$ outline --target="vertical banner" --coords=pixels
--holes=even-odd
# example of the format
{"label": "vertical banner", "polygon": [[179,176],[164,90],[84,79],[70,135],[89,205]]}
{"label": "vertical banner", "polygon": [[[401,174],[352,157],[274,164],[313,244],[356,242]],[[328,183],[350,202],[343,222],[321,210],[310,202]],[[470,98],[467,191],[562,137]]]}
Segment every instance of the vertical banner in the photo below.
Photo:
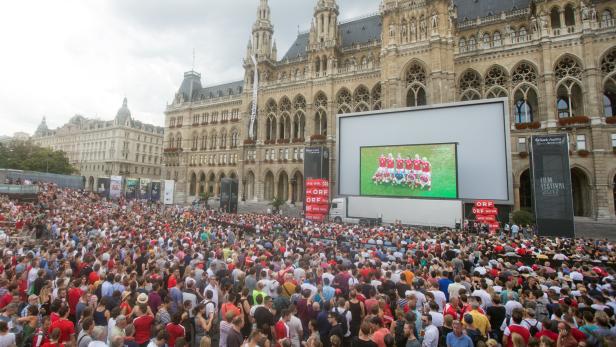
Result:
{"label": "vertical banner", "polygon": [[238,197],[238,180],[229,178],[225,178],[221,180],[221,186],[220,207],[222,211],[229,213],[237,213]]}
{"label": "vertical banner", "polygon": [[488,225],[490,232],[494,232],[499,229],[500,225],[498,221],[498,210],[495,206],[494,201],[490,200],[479,200],[475,202],[472,212],[475,216],[475,220],[480,223]]}
{"label": "vertical banner", "polygon": [[174,181],[172,180],[165,180],[164,183],[164,204],[166,205],[173,204],[174,188]]}
{"label": "vertical banner", "polygon": [[569,163],[569,147],[567,134],[556,134],[554,135],[537,135],[531,136],[531,170],[533,186],[534,206],[535,217],[539,236],[574,237],[574,219],[571,175]]}
{"label": "vertical banner", "polygon": [[329,213],[329,183],[327,179],[306,179],[306,189],[305,218],[309,220],[321,222],[326,219]]}
{"label": "vertical banner", "polygon": [[110,181],[109,197],[113,199],[117,199],[120,198],[122,191],[122,176],[111,176]]}
{"label": "vertical banner", "polygon": [[97,192],[100,196],[108,198],[110,193],[110,179],[108,178],[98,178],[97,183]]}
{"label": "vertical banner", "polygon": [[329,152],[327,148],[321,147],[306,147],[304,151],[304,174],[305,178],[322,179],[329,179]]}
{"label": "vertical banner", "polygon": [[160,201],[161,195],[161,182],[153,181],[150,186],[150,200],[153,201]]}
{"label": "vertical banner", "polygon": [[138,197],[138,193],[139,179],[126,178],[126,188],[125,195],[126,199],[137,199]]}
{"label": "vertical banner", "polygon": [[139,181],[139,198],[142,199],[148,199],[149,201],[149,196],[150,190],[149,188],[151,180],[147,178],[141,178]]}

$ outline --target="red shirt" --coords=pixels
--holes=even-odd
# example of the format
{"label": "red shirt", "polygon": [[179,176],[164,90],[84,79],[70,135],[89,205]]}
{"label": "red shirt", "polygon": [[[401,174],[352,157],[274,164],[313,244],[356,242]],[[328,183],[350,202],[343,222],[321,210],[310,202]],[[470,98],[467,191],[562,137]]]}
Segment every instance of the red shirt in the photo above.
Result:
{"label": "red shirt", "polygon": [[234,316],[239,316],[241,312],[239,308],[232,303],[228,302],[221,305],[221,309],[222,317],[226,317],[226,313],[229,312],[233,312],[234,314]]}
{"label": "red shirt", "polygon": [[168,285],[168,289],[170,289],[176,286],[177,282],[177,280],[174,275],[171,275],[168,280],[167,287]]}
{"label": "red shirt", "polygon": [[70,342],[71,336],[75,334],[74,323],[64,318],[60,318],[54,322],[50,326],[49,331],[50,335],[55,328],[59,328],[61,332],[60,336],[58,340],[59,343],[66,342]]}
{"label": "red shirt", "polygon": [[290,337],[289,333],[289,329],[287,325],[283,320],[279,320],[275,325],[275,330],[276,346],[280,346],[280,343],[277,341]]}
{"label": "red shirt", "polygon": [[64,347],[64,344],[62,343],[52,343],[48,341],[48,342],[43,343],[40,347]]}
{"label": "red shirt", "polygon": [[387,166],[387,159],[384,157],[380,157],[379,160],[379,167],[383,167],[382,168]]}
{"label": "red shirt", "polygon": [[451,315],[455,321],[456,320],[457,320],[458,315],[456,309],[450,304],[446,304],[445,309],[443,313],[443,315]]}
{"label": "red shirt", "polygon": [[427,161],[422,163],[422,168],[423,172],[430,172],[431,168],[431,164]]}
{"label": "red shirt", "polygon": [[185,330],[183,326],[178,324],[170,323],[168,323],[165,328],[167,332],[169,337],[168,342],[168,346],[175,346],[175,342],[177,338],[184,337],[185,335]]}
{"label": "red shirt", "polygon": [[151,337],[151,327],[154,320],[154,317],[150,315],[143,315],[133,320],[133,324],[135,328],[135,332],[134,336],[135,340],[138,344],[142,344],[149,341]]}
{"label": "red shirt", "polygon": [[74,287],[69,289],[67,293],[67,297],[69,308],[70,314],[75,315],[76,313],[76,305],[78,304],[79,300],[83,293],[81,289],[77,287]]}
{"label": "red shirt", "polygon": [[403,169],[404,165],[404,160],[402,159],[397,159],[396,162],[396,168],[399,169]]}
{"label": "red shirt", "polygon": [[99,275],[96,271],[91,271],[88,277],[88,280],[90,284],[93,284],[99,280],[100,280],[100,276]]}
{"label": "red shirt", "polygon": [[541,337],[544,336],[548,337],[548,338],[554,342],[556,342],[558,338],[558,333],[555,333],[548,329],[543,329],[535,335],[535,339],[540,340]]}
{"label": "red shirt", "polygon": [[413,164],[414,170],[420,171],[418,170],[421,170],[422,165],[422,161],[420,160],[414,160],[414,166]]}
{"label": "red shirt", "polygon": [[8,291],[5,295],[0,298],[0,308],[4,308],[7,305],[12,302],[13,297],[11,293],[9,292]]}
{"label": "red shirt", "polygon": [[387,159],[387,167],[390,168],[394,168],[394,159]]}

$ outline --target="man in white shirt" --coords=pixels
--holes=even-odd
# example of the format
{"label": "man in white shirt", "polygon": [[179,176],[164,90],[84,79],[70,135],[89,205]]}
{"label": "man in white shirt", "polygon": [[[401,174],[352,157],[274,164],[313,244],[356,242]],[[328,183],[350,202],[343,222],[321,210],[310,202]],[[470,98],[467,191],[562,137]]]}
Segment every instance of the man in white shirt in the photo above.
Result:
{"label": "man in white shirt", "polygon": [[425,314],[422,316],[422,320],[424,332],[424,338],[422,342],[422,347],[437,347],[439,340],[439,332],[436,326],[432,324],[432,316],[429,314]]}
{"label": "man in white shirt", "polygon": [[220,307],[219,306],[218,289],[218,284],[217,280],[215,276],[210,276],[209,279],[209,284],[205,287],[204,292],[204,297],[207,297],[206,294],[208,290],[212,292],[212,299],[211,299],[215,304],[216,308]]}
{"label": "man in white shirt", "polygon": [[454,278],[454,283],[452,283],[448,286],[448,290],[449,296],[450,298],[459,296],[459,291],[462,289],[466,289],[464,285],[461,283],[462,279],[458,274]]}
{"label": "man in white shirt", "polygon": [[470,295],[475,296],[482,298],[481,299],[481,306],[484,310],[484,312],[487,308],[492,306],[492,303],[491,296],[487,291],[488,286],[486,282],[481,282],[480,287],[481,285],[481,288],[476,290]]}
{"label": "man in white shirt", "polygon": [[292,305],[288,308],[291,312],[290,318],[287,324],[289,327],[290,332],[290,336],[292,347],[301,347],[301,341],[303,337],[303,329],[301,320],[296,316],[297,310],[295,305]]}

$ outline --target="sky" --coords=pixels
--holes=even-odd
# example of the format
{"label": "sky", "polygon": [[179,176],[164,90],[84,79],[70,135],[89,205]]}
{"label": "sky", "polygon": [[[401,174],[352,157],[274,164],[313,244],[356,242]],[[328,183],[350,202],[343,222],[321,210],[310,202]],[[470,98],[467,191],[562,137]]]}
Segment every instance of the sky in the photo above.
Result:
{"label": "sky", "polygon": [[[113,119],[125,96],[134,119],[163,126],[165,106],[171,101],[183,78],[183,73],[193,67],[193,48],[195,52],[195,70],[201,73],[203,86],[243,79],[242,64],[259,0],[56,0],[21,0],[6,2],[0,12],[0,41],[3,45],[0,64],[0,135],[11,135],[17,131],[33,134],[44,115],[50,128],[58,128],[76,114],[107,120]],[[316,0],[269,0],[278,54],[281,58],[293,42],[299,30],[308,30]],[[338,20],[346,20],[378,11],[380,0],[338,0],[341,12]]]}

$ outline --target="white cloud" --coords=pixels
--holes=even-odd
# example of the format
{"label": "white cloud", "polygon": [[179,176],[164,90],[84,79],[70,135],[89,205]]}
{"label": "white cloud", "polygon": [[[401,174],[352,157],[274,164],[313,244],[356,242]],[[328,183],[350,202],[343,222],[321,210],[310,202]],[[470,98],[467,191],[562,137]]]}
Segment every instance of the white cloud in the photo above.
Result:
{"label": "white cloud", "polygon": [[[130,110],[135,118],[162,126],[164,108],[179,86],[184,71],[191,69],[193,47],[197,53],[195,70],[201,72],[204,85],[239,79],[244,75],[241,62],[255,17],[258,0],[230,0],[224,1],[202,0],[61,0],[21,0],[7,2],[0,13],[0,41],[3,45],[0,62],[0,115],[2,122],[0,134],[11,134],[17,131],[33,133],[43,116],[47,117],[48,125],[53,128],[64,124],[74,113],[104,119],[113,118],[124,96],[128,97]],[[296,36],[298,27],[303,30],[308,28],[316,0],[269,0],[279,55],[283,55]],[[342,20],[378,10],[379,0],[339,0]]]}

